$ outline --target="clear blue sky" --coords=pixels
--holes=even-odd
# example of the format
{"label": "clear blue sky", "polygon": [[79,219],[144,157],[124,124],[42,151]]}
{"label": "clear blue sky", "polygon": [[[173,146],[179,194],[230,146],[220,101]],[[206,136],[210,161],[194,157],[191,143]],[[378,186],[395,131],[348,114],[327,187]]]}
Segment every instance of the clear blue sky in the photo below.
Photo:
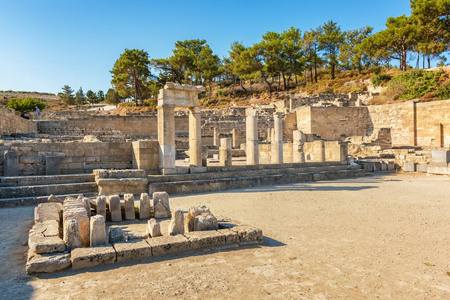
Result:
{"label": "clear blue sky", "polygon": [[67,0],[0,0],[0,90],[15,90],[59,93],[63,85],[67,84],[76,90],[82,87],[85,92],[89,89],[96,91],[101,89],[105,91],[111,87],[109,71],[124,49],[145,49],[153,59],[171,56],[174,44],[177,40],[196,39],[206,39],[213,51],[221,57],[227,55],[230,45],[234,40],[249,45],[259,42],[263,34],[268,31],[280,32],[294,26],[304,31],[321,25],[331,19],[340,24],[343,30],[355,29],[368,25],[374,27],[376,31],[383,30],[388,16],[410,15],[409,0],[379,0],[375,1],[359,0],[339,1],[333,0],[261,1],[247,0],[217,1],[173,1],[131,0],[127,1]]}

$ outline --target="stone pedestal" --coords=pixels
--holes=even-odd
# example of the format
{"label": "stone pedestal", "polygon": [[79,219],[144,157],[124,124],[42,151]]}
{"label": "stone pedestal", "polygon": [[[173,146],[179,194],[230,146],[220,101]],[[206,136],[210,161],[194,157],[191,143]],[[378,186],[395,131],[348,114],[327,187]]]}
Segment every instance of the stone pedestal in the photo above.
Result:
{"label": "stone pedestal", "polygon": [[232,148],[235,149],[239,148],[239,140],[238,133],[236,129],[232,129]]}
{"label": "stone pedestal", "polygon": [[222,138],[221,140],[220,138],[219,158],[219,164],[222,166],[231,166],[232,164],[232,151],[231,147],[232,142],[230,138]]}
{"label": "stone pedestal", "polygon": [[135,210],[134,195],[132,194],[126,194],[124,195],[125,213],[125,219],[128,220],[135,220]]}
{"label": "stone pedestal", "polygon": [[259,157],[258,146],[259,148],[258,132],[257,111],[253,109],[248,109],[246,113],[247,113],[246,120],[246,159],[247,165],[255,165],[259,164]]}
{"label": "stone pedestal", "polygon": [[274,164],[282,164],[283,162],[283,144],[282,123],[282,119],[283,113],[281,112],[275,112],[273,116],[274,118],[274,134],[272,138],[271,151],[271,162]]}
{"label": "stone pedestal", "polygon": [[175,142],[175,127],[174,110],[175,106],[160,106],[157,108],[158,112],[158,130],[159,152],[159,167],[163,175],[176,173],[175,160],[176,151]]}
{"label": "stone pedestal", "polygon": [[348,163],[348,143],[344,142],[340,142],[342,143],[339,143],[340,151],[340,163],[343,165],[347,165]]}
{"label": "stone pedestal", "polygon": [[158,141],[154,140],[141,140],[132,142],[132,165],[133,169],[136,169],[148,171],[157,171],[159,168],[159,145]]}
{"label": "stone pedestal", "polygon": [[90,246],[92,247],[96,246],[105,245],[106,243],[106,238],[105,221],[104,217],[100,215],[96,215],[91,218],[90,223]]}
{"label": "stone pedestal", "polygon": [[201,126],[201,115],[200,110],[197,106],[196,108],[191,108],[189,114],[189,152],[190,166],[195,167],[202,167],[202,149]]}
{"label": "stone pedestal", "polygon": [[220,146],[219,141],[219,132],[217,128],[214,128],[213,131],[213,145],[217,147],[219,147]]}
{"label": "stone pedestal", "polygon": [[100,215],[104,217],[106,221],[106,196],[98,196],[96,199],[96,215]]}
{"label": "stone pedestal", "polygon": [[111,216],[111,221],[115,222],[119,222],[122,221],[121,206],[120,199],[118,195],[107,196],[107,203]]}
{"label": "stone pedestal", "polygon": [[305,136],[303,132],[298,130],[294,130],[296,131],[293,131],[293,162],[296,163],[304,163],[305,161],[305,156],[303,147],[304,145],[305,140]]}
{"label": "stone pedestal", "polygon": [[13,151],[6,150],[5,152],[4,150],[4,175],[5,177],[14,176],[19,176],[19,160],[18,153]]}
{"label": "stone pedestal", "polygon": [[45,157],[46,165],[46,175],[60,175],[61,173],[61,169],[60,165],[61,157],[55,156],[47,156]]}

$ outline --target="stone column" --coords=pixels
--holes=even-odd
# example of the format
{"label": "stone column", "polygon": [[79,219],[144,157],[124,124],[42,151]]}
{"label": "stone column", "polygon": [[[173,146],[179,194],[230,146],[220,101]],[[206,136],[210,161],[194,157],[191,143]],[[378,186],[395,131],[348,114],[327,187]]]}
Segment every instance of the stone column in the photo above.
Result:
{"label": "stone column", "polygon": [[6,150],[4,153],[4,175],[5,177],[12,176],[19,176],[19,160],[18,153],[13,151]]}
{"label": "stone column", "polygon": [[220,165],[223,166],[231,166],[232,164],[232,156],[231,143],[232,143],[230,138],[221,138],[220,141],[219,155]]}
{"label": "stone column", "polygon": [[232,129],[232,148],[234,149],[239,148],[239,142],[238,133],[236,129]]}
{"label": "stone column", "polygon": [[104,217],[100,215],[96,215],[91,218],[90,223],[90,246],[93,247],[103,245],[107,244],[106,243],[106,238],[105,221]]}
{"label": "stone column", "polygon": [[271,142],[272,140],[272,128],[267,128],[266,141],[267,142]]}
{"label": "stone column", "polygon": [[319,162],[324,162],[326,161],[325,154],[325,144],[323,140],[317,140],[313,142],[314,144],[315,156],[315,160]]}
{"label": "stone column", "polygon": [[174,106],[169,105],[157,106],[158,114],[158,130],[159,152],[159,167],[163,175],[168,174],[172,174],[176,172],[175,161],[176,150],[175,145],[175,127],[174,110]]}
{"label": "stone column", "polygon": [[346,142],[341,142],[339,143],[340,149],[340,163],[343,165],[347,165],[348,163],[348,143]]}
{"label": "stone column", "polygon": [[259,147],[258,138],[258,130],[257,115],[257,111],[253,109],[247,109],[246,126],[246,155],[247,165],[255,165],[259,164],[259,158],[258,145]]}
{"label": "stone column", "polygon": [[282,164],[283,162],[283,145],[282,124],[282,119],[283,113],[281,112],[275,112],[273,116],[274,118],[274,134],[272,139],[271,152],[271,162],[274,164]]}
{"label": "stone column", "polygon": [[217,147],[219,147],[220,146],[219,141],[219,133],[217,128],[213,128],[213,145]]}
{"label": "stone column", "polygon": [[305,157],[303,148],[305,139],[304,133],[302,131],[296,130],[294,131],[293,132],[293,162],[296,163],[304,163],[305,161]]}
{"label": "stone column", "polygon": [[197,107],[190,109],[189,116],[189,150],[190,166],[195,167],[202,167],[202,149],[201,126],[201,116],[200,109]]}

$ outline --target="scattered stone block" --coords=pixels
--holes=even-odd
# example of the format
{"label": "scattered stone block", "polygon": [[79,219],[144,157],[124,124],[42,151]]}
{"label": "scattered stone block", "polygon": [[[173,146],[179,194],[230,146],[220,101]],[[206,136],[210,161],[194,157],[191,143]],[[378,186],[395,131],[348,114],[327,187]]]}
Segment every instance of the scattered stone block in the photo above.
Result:
{"label": "scattered stone block", "polygon": [[104,217],[100,215],[96,215],[91,218],[90,223],[90,246],[93,247],[102,245],[106,244],[105,218]]}
{"label": "scattered stone block", "polygon": [[115,250],[117,254],[117,262],[123,262],[127,261],[140,259],[147,258],[152,256],[152,250],[149,244],[144,240],[139,241],[132,241],[128,242],[116,243],[113,245]]}
{"label": "scattered stone block", "polygon": [[119,242],[126,241],[125,236],[122,230],[119,226],[113,225],[109,227],[108,232],[109,239],[109,243],[115,243]]}
{"label": "scattered stone block", "polygon": [[63,200],[57,197],[55,197],[52,193],[48,198],[48,202],[51,203],[59,203],[63,204]]}
{"label": "scattered stone block", "polygon": [[153,218],[149,220],[147,226],[147,233],[149,237],[157,237],[162,235],[161,232],[160,225],[156,219]]}
{"label": "scattered stone block", "polygon": [[182,235],[177,235],[175,236],[163,236],[147,239],[148,244],[152,247],[152,252],[153,256],[159,256],[167,254],[181,252],[186,251],[190,249],[190,245],[188,239]]}
{"label": "scattered stone block", "polygon": [[416,167],[416,171],[418,172],[427,173],[428,169],[428,164],[417,164]]}
{"label": "scattered stone block", "polygon": [[185,220],[185,231],[188,232],[194,231],[195,217],[203,213],[210,213],[210,209],[204,205],[197,207],[193,207],[189,208],[188,215],[186,219]]}
{"label": "scattered stone block", "polygon": [[183,235],[189,240],[191,249],[194,249],[208,247],[217,245],[221,245],[226,243],[226,239],[225,235],[222,234],[217,231],[193,231],[195,232],[190,232]]}
{"label": "scattered stone block", "polygon": [[78,222],[79,226],[79,230],[81,243],[83,247],[89,247],[90,245],[90,226],[89,219],[86,213],[86,209],[83,207],[73,207],[75,208],[70,208],[64,211],[64,223],[68,220],[75,220]]}
{"label": "scattered stone block", "polygon": [[217,220],[211,213],[204,213],[196,216],[194,222],[194,231],[211,230],[216,230],[218,229],[218,225]]}
{"label": "scattered stone block", "polygon": [[239,235],[239,241],[241,242],[254,241],[262,242],[263,236],[262,231],[263,230],[255,228],[241,225],[240,226],[236,226],[229,229],[235,232]]}
{"label": "scattered stone block", "polygon": [[84,207],[86,210],[86,212],[89,219],[91,216],[91,212],[90,199],[85,197],[80,197]]}
{"label": "scattered stone block", "polygon": [[134,198],[134,195],[132,194],[126,194],[124,195],[125,211],[125,219],[128,220],[135,220]]}
{"label": "scattered stone block", "polygon": [[404,165],[403,170],[406,172],[415,172],[416,170],[416,163],[412,162],[406,162]]}
{"label": "scattered stone block", "polygon": [[32,234],[41,234],[46,237],[49,237],[54,236],[59,237],[60,232],[59,231],[59,225],[57,221],[55,220],[49,220],[41,223],[36,223],[32,228],[29,233]]}
{"label": "scattered stone block", "polygon": [[139,219],[146,219],[150,218],[150,198],[148,194],[146,193],[141,193],[139,204]]}
{"label": "scattered stone block", "polygon": [[71,255],[71,261],[73,269],[77,269],[93,267],[115,263],[116,259],[116,252],[112,246],[98,246],[100,247],[77,248],[72,250]]}
{"label": "scattered stone block", "polygon": [[154,207],[154,217],[158,219],[170,218],[170,213],[167,208],[163,203],[159,202],[157,202],[157,203]]}
{"label": "scattered stone block", "polygon": [[35,209],[35,223],[43,222],[46,221],[51,220],[55,220],[59,223],[60,222],[61,214],[63,207],[60,203],[40,203]]}
{"label": "scattered stone block", "polygon": [[104,196],[98,196],[96,199],[96,214],[99,215],[103,216],[106,221],[106,197]]}
{"label": "scattered stone block", "polygon": [[63,240],[66,245],[67,249],[70,250],[81,247],[81,242],[79,229],[79,225],[78,221],[73,219],[70,219],[64,222],[64,229]]}
{"label": "scattered stone block", "polygon": [[172,236],[174,235],[183,234],[184,232],[184,216],[182,211],[178,209],[178,210],[173,211],[171,221],[169,225],[168,234]]}
{"label": "scattered stone block", "polygon": [[41,255],[37,254],[32,257],[26,264],[26,274],[41,273],[50,273],[62,270],[67,268],[71,266],[70,258],[70,254],[66,253],[56,253],[52,254],[43,254]]}
{"label": "scattered stone block", "polygon": [[29,248],[33,251],[38,254],[61,252],[65,251],[66,247],[62,239],[57,236],[51,236],[47,237],[42,234],[30,234],[28,242]]}
{"label": "scattered stone block", "polygon": [[170,210],[169,197],[168,193],[163,191],[164,192],[154,192],[153,195],[153,201],[155,206],[157,202],[162,202],[162,204],[168,208],[170,213]]}
{"label": "scattered stone block", "polygon": [[121,207],[120,200],[119,196],[117,195],[107,196],[107,202],[108,208],[111,214],[111,221],[115,222],[119,222],[122,221]]}

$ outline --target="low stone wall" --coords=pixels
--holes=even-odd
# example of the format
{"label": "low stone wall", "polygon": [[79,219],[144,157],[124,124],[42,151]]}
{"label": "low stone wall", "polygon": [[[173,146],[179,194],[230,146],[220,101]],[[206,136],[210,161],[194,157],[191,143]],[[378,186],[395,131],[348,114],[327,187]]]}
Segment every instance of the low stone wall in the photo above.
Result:
{"label": "low stone wall", "polygon": [[15,115],[14,111],[9,109],[0,107],[0,135],[9,135],[17,133],[29,133],[37,131],[37,126],[35,122],[25,119],[19,116]]}

